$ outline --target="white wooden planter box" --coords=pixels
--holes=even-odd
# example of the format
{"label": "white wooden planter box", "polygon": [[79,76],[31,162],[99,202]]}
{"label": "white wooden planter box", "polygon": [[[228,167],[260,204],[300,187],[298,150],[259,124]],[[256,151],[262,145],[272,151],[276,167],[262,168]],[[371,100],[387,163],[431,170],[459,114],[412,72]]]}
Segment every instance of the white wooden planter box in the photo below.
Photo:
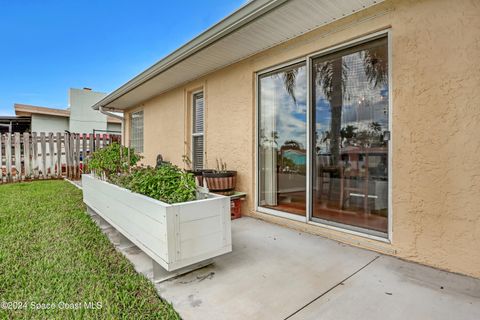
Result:
{"label": "white wooden planter box", "polygon": [[148,255],[167,271],[174,271],[232,251],[231,240],[230,198],[209,193],[200,195],[201,200],[174,204],[168,204],[136,193],[85,174],[82,176],[83,198],[84,202],[88,206]]}

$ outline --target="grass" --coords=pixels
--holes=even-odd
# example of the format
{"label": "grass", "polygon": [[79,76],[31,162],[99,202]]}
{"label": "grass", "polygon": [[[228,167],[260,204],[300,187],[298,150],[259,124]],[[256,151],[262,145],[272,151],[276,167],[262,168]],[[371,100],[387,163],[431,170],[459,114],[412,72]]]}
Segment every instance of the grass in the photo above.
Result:
{"label": "grass", "polygon": [[[0,186],[0,319],[179,319],[178,315],[170,305],[159,298],[152,283],[143,276],[138,274],[128,260],[115,250],[107,238],[85,212],[81,191],[65,181],[43,181],[39,182],[12,184]],[[5,305],[5,302],[14,302],[18,304]]]}

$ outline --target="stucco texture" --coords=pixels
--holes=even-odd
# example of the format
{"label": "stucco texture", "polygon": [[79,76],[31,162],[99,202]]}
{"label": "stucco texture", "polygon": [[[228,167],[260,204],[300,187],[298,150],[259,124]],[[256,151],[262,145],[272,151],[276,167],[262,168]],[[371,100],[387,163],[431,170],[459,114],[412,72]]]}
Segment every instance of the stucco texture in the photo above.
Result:
{"label": "stucco texture", "polygon": [[[244,213],[270,221],[432,266],[480,278],[480,172],[478,128],[480,115],[480,1],[431,0],[427,1],[388,1],[333,23],[211,74],[185,86],[170,91],[129,110],[144,109],[145,139],[144,163],[154,164],[156,155],[161,152],[165,159],[182,166],[181,157],[188,152],[189,134],[189,96],[193,89],[204,88],[206,109],[205,150],[206,167],[214,167],[215,159],[222,158],[230,168],[239,171],[238,189],[248,193]],[[255,212],[255,72],[388,28],[391,30],[392,70],[393,147],[392,194],[393,231],[391,244],[333,230]],[[128,120],[125,134],[128,138]]]}

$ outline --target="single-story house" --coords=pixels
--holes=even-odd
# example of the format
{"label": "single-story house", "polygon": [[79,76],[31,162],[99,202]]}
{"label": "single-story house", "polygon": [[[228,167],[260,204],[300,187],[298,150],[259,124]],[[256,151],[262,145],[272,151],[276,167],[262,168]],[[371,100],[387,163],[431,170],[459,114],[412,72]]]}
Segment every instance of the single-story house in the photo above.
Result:
{"label": "single-story house", "polygon": [[397,0],[258,0],[250,2],[123,85],[93,105],[94,109],[125,112],[124,142],[143,154],[145,163],[153,165],[159,153],[165,159],[183,167],[182,155],[190,156],[195,169],[215,167],[216,159],[222,159],[230,169],[238,172],[237,189],[248,194],[243,214],[431,266],[480,278],[480,140],[477,133],[480,120],[480,3],[476,1],[424,0],[419,1]]}
{"label": "single-story house", "polygon": [[97,130],[100,134],[107,132],[120,134],[121,130],[121,119],[118,117],[109,116],[89,107],[107,95],[105,93],[95,92],[88,88],[79,89],[69,88],[69,107],[66,109],[50,108],[23,104],[14,104],[15,113],[18,118],[30,119],[31,126],[24,131],[39,132],[61,132],[68,131],[74,133],[93,133],[93,130]]}

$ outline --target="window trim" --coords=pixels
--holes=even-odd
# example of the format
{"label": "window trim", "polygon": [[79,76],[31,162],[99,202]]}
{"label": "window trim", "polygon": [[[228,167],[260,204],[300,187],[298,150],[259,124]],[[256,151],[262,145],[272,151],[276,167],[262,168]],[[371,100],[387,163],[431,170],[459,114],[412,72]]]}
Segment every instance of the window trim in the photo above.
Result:
{"label": "window trim", "polygon": [[[255,155],[254,181],[255,185],[254,207],[255,211],[292,220],[304,222],[308,224],[357,236],[386,243],[391,244],[393,240],[393,201],[392,197],[393,175],[393,143],[394,143],[392,126],[393,120],[392,95],[393,91],[392,74],[393,57],[391,27],[386,29],[374,32],[306,55],[302,57],[290,60],[258,71],[254,73],[255,83],[255,127],[255,145],[254,149]],[[306,192],[307,200],[307,208],[305,217],[269,208],[264,208],[259,205],[259,195],[260,191],[259,178],[260,159],[258,149],[259,135],[260,107],[260,92],[259,88],[260,78],[265,75],[302,62],[306,63],[307,71],[307,145],[306,147],[308,156],[312,152],[311,143],[313,137],[312,124],[312,72],[311,68],[313,59],[369,42],[383,37],[387,37],[388,63],[388,83],[389,97],[388,101],[389,121],[389,130],[391,133],[388,150],[388,164],[389,168],[388,177],[388,228],[386,236],[380,236],[373,230],[358,228],[353,229],[346,225],[335,225],[331,224],[327,221],[312,220],[312,187],[313,177],[311,177],[312,169],[312,162],[309,156],[306,161],[307,167],[307,188]]]}
{"label": "window trim", "polygon": [[[206,109],[205,92],[203,88],[190,92],[191,102],[189,107],[191,115],[190,118],[190,146],[191,144],[190,152],[191,162],[192,160],[191,166],[192,170],[196,170],[194,160],[194,148],[193,137],[203,136],[202,143],[203,147],[202,158],[202,170],[205,166],[205,123],[206,123],[205,119]],[[194,120],[195,96],[201,93],[203,97],[203,130],[201,133],[195,132],[194,134]]]}
{"label": "window trim", "polygon": [[139,109],[135,111],[130,113],[129,120],[129,146],[130,148],[134,147],[132,146],[133,126],[133,115],[138,113],[142,113],[142,138],[141,136],[142,142],[142,149],[141,151],[137,150],[134,150],[139,153],[143,153],[145,148],[144,142],[145,130],[144,115],[144,111],[143,109]]}

